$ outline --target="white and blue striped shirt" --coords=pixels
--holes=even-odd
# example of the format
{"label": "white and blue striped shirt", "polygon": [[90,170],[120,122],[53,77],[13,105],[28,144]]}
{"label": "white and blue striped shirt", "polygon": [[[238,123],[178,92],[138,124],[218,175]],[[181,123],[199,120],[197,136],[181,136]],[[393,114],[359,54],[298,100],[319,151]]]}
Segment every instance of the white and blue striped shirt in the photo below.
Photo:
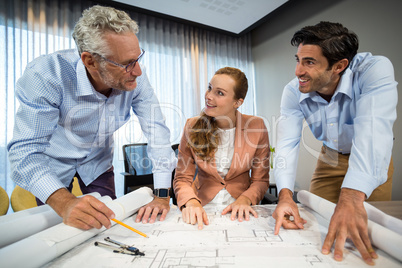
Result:
{"label": "white and blue striped shirt", "polygon": [[392,64],[387,58],[380,56],[374,56],[369,53],[358,53],[353,59],[341,78],[336,90],[329,103],[315,92],[303,93],[299,91],[298,78],[294,79],[285,86],[281,104],[281,117],[278,121],[278,131],[275,161],[274,176],[279,191],[283,188],[287,188],[293,191],[296,177],[296,169],[300,144],[304,144],[302,137],[303,120],[305,119],[314,136],[325,145],[341,153],[350,153],[349,166],[342,187],[358,190],[365,193],[368,198],[372,191],[387,180],[387,173],[390,162],[393,144],[393,124],[396,118],[397,92],[397,83],[394,77],[394,70]]}
{"label": "white and blue striped shirt", "polygon": [[143,74],[137,78],[137,87],[132,91],[122,91],[114,89],[108,98],[96,91],[88,79],[85,68],[76,50],[66,50],[39,57],[28,64],[23,76],[17,81],[16,95],[20,103],[16,116],[13,138],[8,145],[9,157],[11,163],[12,179],[23,188],[28,190],[44,202],[55,191],[70,184],[72,177],[78,172],[84,183],[88,185],[112,166],[113,152],[113,133],[120,127],[129,120],[131,108],[138,117],[142,130],[148,140],[148,153],[154,165],[153,171],[156,188],[170,188],[172,171],[175,167],[177,160],[170,144],[170,132],[166,125],[157,99],[153,89],[148,80],[145,70],[141,65]]}

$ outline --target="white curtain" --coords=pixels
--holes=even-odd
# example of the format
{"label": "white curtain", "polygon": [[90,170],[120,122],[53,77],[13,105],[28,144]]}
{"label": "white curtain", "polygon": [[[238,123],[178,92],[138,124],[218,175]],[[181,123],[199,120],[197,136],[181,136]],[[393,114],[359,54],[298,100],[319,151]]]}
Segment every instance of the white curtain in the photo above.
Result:
{"label": "white curtain", "polygon": [[[249,34],[239,37],[235,37],[163,19],[126,10],[134,20],[138,22],[140,29],[138,37],[141,46],[146,52],[144,56],[143,63],[146,67],[148,75],[158,97],[165,116],[167,125],[171,131],[171,144],[179,143],[182,132],[186,119],[199,114],[204,105],[204,94],[208,84],[215,71],[222,67],[229,66],[238,68],[245,72],[249,81],[249,91],[240,112],[248,114],[255,114],[254,85],[254,69],[251,57],[251,39]],[[59,0],[55,1],[35,0],[1,0],[0,5],[0,84],[1,91],[0,104],[0,117],[5,120],[0,120],[0,165],[0,184],[10,195],[15,185],[11,180],[9,170],[9,163],[7,157],[6,145],[11,140],[15,114],[18,104],[14,95],[14,85],[23,72],[27,63],[40,55],[51,53],[58,50],[75,47],[71,34],[75,23],[81,15],[82,10],[89,6],[96,4],[96,1],[69,1]],[[129,122],[115,133],[115,154],[114,163],[116,182],[116,192],[118,197],[123,194],[123,176],[119,173],[124,171],[122,152],[122,145],[130,143],[147,142],[139,127],[138,121],[134,115]]]}
{"label": "white curtain", "polygon": [[[71,39],[72,27],[80,16],[82,11],[89,4],[84,1],[78,4],[73,1],[63,1],[57,0],[53,1],[25,0],[0,0],[0,7],[0,108],[0,186],[4,188],[10,196],[15,186],[10,176],[10,170],[6,146],[13,136],[14,116],[18,107],[18,102],[15,98],[14,90],[16,82],[23,73],[28,62],[41,55],[51,53],[55,51],[75,47],[74,41]],[[12,211],[10,206],[9,213]]]}

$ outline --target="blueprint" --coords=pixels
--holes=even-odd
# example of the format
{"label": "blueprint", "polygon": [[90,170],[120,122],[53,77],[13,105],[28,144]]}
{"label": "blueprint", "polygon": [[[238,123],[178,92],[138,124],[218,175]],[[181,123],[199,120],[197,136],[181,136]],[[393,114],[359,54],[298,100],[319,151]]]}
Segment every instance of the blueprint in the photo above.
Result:
{"label": "blueprint", "polygon": [[[338,262],[334,260],[332,254],[328,255],[321,254],[321,249],[327,230],[328,222],[318,214],[306,207],[300,206],[300,214],[307,222],[304,230],[287,230],[281,229],[279,235],[274,235],[275,220],[271,216],[276,206],[268,205],[254,207],[258,214],[258,218],[251,217],[249,221],[230,221],[230,214],[221,216],[222,207],[205,207],[210,224],[199,230],[197,226],[184,223],[181,218],[181,212],[173,206],[165,221],[152,224],[135,223],[135,217],[129,217],[123,222],[147,234],[150,238],[145,238],[121,226],[116,225],[90,239],[49,263],[44,267],[126,267],[157,268],[180,267],[184,268],[201,267],[308,267],[366,267],[359,254],[352,244],[347,244],[344,253],[344,261]],[[105,237],[109,237],[120,242],[137,247],[146,256],[133,256],[116,253],[109,249],[94,246],[95,241],[103,241]],[[401,263],[384,252],[377,250],[379,257],[375,262],[377,267],[402,267]]]}
{"label": "blueprint", "polygon": [[[39,212],[35,210],[35,213],[23,213],[27,215],[18,216],[16,221],[12,220],[3,222],[10,234],[9,236],[5,235],[8,241],[18,241],[1,248],[0,249],[0,265],[2,268],[27,267],[35,268],[36,267],[42,267],[53,260],[57,259],[63,254],[85,243],[91,238],[104,232],[107,228],[103,227],[100,229],[93,228],[86,231],[69,226],[62,223],[54,225],[54,222],[47,226],[46,217],[51,216],[48,210]],[[129,219],[131,215],[138,211],[138,209],[153,200],[152,189],[145,187],[139,189],[114,200],[107,196],[98,198],[103,202],[114,212],[116,219]],[[16,233],[23,230],[23,223],[29,227],[29,232],[24,232],[25,238],[21,237]],[[45,228],[43,230],[31,235],[29,234],[36,230]],[[112,224],[117,225],[113,221]]]}

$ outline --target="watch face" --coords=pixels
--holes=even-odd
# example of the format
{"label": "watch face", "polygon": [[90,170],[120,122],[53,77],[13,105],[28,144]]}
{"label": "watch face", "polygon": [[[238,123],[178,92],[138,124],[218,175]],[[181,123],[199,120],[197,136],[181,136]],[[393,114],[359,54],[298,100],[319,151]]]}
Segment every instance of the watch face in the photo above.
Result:
{"label": "watch face", "polygon": [[169,196],[169,192],[168,189],[159,189],[159,197],[168,197]]}
{"label": "watch face", "polygon": [[154,194],[158,197],[164,198],[169,197],[169,189],[163,188],[158,189],[154,190]]}

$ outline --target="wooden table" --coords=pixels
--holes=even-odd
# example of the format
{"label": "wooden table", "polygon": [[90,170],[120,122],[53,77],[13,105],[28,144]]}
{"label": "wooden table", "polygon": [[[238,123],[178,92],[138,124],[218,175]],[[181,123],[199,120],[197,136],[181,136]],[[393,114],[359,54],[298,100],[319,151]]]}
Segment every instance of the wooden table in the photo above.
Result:
{"label": "wooden table", "polygon": [[370,204],[387,214],[402,220],[402,200],[397,200],[399,201],[375,201],[367,202]]}

